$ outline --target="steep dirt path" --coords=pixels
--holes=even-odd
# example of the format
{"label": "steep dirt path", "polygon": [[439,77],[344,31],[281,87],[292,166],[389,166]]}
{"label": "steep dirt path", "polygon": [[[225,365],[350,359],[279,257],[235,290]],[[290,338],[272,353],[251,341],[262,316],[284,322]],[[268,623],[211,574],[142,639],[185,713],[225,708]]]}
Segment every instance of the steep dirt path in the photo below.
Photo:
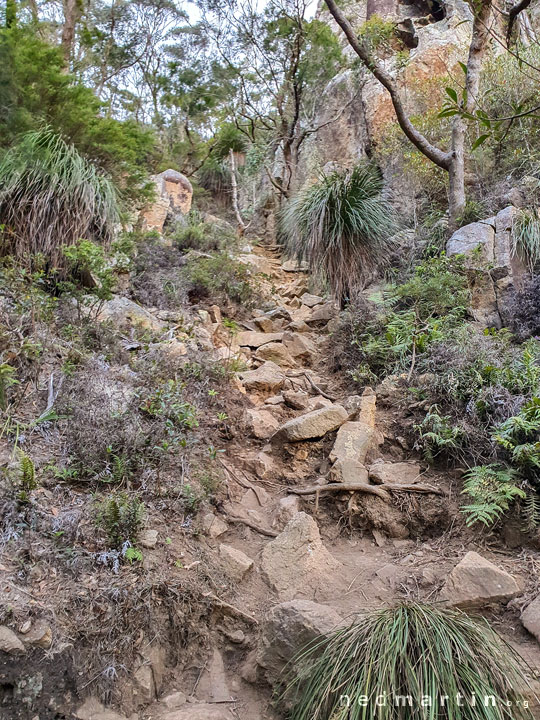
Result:
{"label": "steep dirt path", "polygon": [[[448,574],[467,549],[453,521],[456,504],[449,479],[426,471],[410,450],[389,442],[388,415],[371,389],[352,396],[337,382],[328,362],[336,311],[329,302],[308,292],[309,276],[281,262],[277,248],[261,247],[243,259],[262,271],[265,294],[273,299],[253,312],[253,317],[232,340],[223,332],[221,356],[246,359],[249,368],[238,373],[237,386],[245,395],[245,432],[227,448],[221,459],[225,475],[227,498],[216,512],[205,517],[209,548],[214,552],[228,581],[230,603],[212,629],[212,645],[205,666],[190,689],[182,676],[169,690],[181,690],[195,702],[176,714],[163,702],[150,709],[147,717],[166,720],[268,720],[279,717],[273,713],[269,683],[275,676],[275,668],[261,647],[265,615],[279,604],[297,600],[319,603],[343,618],[356,611],[384,606],[396,598],[435,599]],[[513,628],[523,653],[540,667],[538,647]],[[516,574],[513,556],[498,552],[497,563]],[[331,484],[359,484],[358,490],[331,489],[315,492],[313,488]],[[277,633],[286,636],[291,627],[276,627]]]}

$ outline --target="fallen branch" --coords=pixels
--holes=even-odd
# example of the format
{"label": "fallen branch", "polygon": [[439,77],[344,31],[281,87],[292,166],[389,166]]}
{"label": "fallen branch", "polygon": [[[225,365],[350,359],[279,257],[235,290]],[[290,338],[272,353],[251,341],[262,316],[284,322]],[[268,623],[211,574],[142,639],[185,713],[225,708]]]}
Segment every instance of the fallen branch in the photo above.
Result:
{"label": "fallen branch", "polygon": [[259,624],[257,619],[246,613],[237,607],[223,600],[213,593],[208,591],[207,593],[203,593],[203,597],[208,598],[215,602],[219,606],[225,609],[227,609],[242,617],[248,621],[257,625]]}
{"label": "fallen branch", "polygon": [[443,491],[433,486],[413,483],[408,484],[390,483],[384,483],[380,485],[371,485],[367,483],[329,483],[325,485],[318,485],[301,488],[295,488],[291,487],[287,488],[287,492],[298,495],[305,495],[317,493],[324,491],[336,492],[343,491],[355,491],[375,495],[383,499],[388,500],[389,496],[388,492],[409,492],[427,494],[446,495]]}
{"label": "fallen branch", "polygon": [[278,533],[272,530],[264,528],[247,519],[235,516],[227,515],[227,518],[229,522],[243,524],[265,536],[270,537],[277,537]]}
{"label": "fallen branch", "polygon": [[292,378],[300,377],[305,376],[308,381],[315,392],[316,392],[327,399],[332,400],[330,401],[335,402],[337,398],[328,394],[316,385],[309,375],[305,370],[300,372],[287,374],[287,377]]}

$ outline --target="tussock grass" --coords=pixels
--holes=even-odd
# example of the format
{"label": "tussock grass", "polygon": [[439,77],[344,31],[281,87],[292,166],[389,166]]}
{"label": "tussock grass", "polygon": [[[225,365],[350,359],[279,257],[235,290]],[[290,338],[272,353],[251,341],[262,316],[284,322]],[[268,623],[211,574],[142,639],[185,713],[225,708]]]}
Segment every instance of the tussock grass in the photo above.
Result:
{"label": "tussock grass", "polygon": [[115,224],[119,222],[119,206],[117,193],[112,181],[50,129],[28,133],[0,159],[0,223],[3,227],[1,238],[0,253],[14,255],[23,261],[39,255],[53,267],[62,266],[62,246],[70,245],[82,238],[108,244],[112,238]]}
{"label": "tussock grass", "polygon": [[340,300],[362,285],[376,266],[383,265],[388,261],[389,237],[395,229],[395,219],[390,205],[383,195],[383,181],[377,169],[369,164],[362,164],[349,171],[338,171],[322,176],[319,182],[299,192],[288,204],[281,216],[281,229],[286,247],[289,253],[309,263],[311,272],[321,275],[328,284],[334,296]]}
{"label": "tussock grass", "polygon": [[540,220],[535,211],[522,210],[515,219],[512,228],[513,252],[523,259],[532,275],[540,264]]}
{"label": "tussock grass", "polygon": [[[331,636],[311,643],[296,656],[290,665],[297,672],[290,680],[282,698],[289,708],[289,720],[467,720],[521,720],[534,717],[520,700],[526,684],[524,663],[514,651],[499,638],[486,621],[477,621],[458,611],[413,603],[377,611],[361,616],[350,625],[336,630]],[[395,700],[409,696],[413,699],[411,704]],[[431,698],[431,706],[420,704],[425,697]],[[386,704],[377,705],[376,700],[382,697],[387,699]],[[494,698],[494,703],[484,704],[484,697]],[[363,696],[367,698],[365,706],[357,700]],[[350,699],[350,707],[343,700],[345,695]],[[446,696],[444,707],[439,701]],[[470,702],[474,694],[477,703]]]}

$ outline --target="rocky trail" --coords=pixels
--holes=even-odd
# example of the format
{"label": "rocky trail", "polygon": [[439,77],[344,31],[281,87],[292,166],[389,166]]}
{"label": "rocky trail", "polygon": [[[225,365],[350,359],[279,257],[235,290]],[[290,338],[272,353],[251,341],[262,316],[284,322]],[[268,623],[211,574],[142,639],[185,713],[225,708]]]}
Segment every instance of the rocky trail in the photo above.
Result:
{"label": "rocky trail", "polygon": [[[224,332],[218,307],[202,317],[223,361],[242,358],[249,367],[237,373],[235,384],[245,397],[245,435],[233,439],[220,459],[226,477],[226,501],[203,519],[206,541],[232,585],[233,595],[220,605],[208,658],[187,687],[186,672],[163,683],[160,700],[146,709],[144,717],[160,720],[267,720],[280,717],[272,710],[271,687],[299,645],[325,633],[357,612],[384,606],[397,599],[423,599],[486,612],[533,667],[540,667],[539,647],[519,622],[519,610],[526,604],[530,575],[538,568],[533,554],[522,552],[518,559],[510,550],[465,529],[457,511],[459,486],[452,475],[429,472],[398,431],[404,412],[396,413],[391,401],[392,387],[366,388],[362,395],[349,395],[329,363],[337,312],[331,303],[309,292],[309,276],[289,261],[283,263],[276,247],[258,247],[241,257],[262,273],[265,292],[273,297],[273,305],[254,312],[235,335]],[[540,636],[540,613],[526,627]]]}

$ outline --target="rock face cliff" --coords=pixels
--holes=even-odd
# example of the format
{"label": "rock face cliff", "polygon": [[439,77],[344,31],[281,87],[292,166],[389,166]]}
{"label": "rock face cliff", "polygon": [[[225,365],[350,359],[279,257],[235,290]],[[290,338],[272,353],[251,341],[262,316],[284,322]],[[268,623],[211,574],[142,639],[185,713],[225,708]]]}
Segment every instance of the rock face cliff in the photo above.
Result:
{"label": "rock face cliff", "polygon": [[[442,106],[440,92],[433,92],[430,88],[437,80],[449,76],[459,77],[458,61],[465,60],[470,33],[472,16],[468,5],[461,0],[449,0],[445,2],[418,0],[407,3],[393,0],[363,0],[349,5],[343,8],[357,30],[374,14],[396,23],[399,45],[384,61],[385,66],[396,78],[402,90],[407,109],[411,116],[421,116]],[[395,131],[395,117],[389,94],[368,72],[355,64],[332,79],[322,91],[319,114],[316,123],[319,129],[306,143],[302,151],[300,178],[307,181],[329,162],[348,168],[363,158],[370,157]],[[400,212],[410,215],[414,208],[414,198],[420,189],[403,176],[403,170],[399,156],[391,153],[386,157],[376,159],[381,163],[389,189],[393,192]],[[343,37],[322,2],[317,15],[333,27],[338,35]],[[356,56],[348,46],[343,48],[353,61]]]}

